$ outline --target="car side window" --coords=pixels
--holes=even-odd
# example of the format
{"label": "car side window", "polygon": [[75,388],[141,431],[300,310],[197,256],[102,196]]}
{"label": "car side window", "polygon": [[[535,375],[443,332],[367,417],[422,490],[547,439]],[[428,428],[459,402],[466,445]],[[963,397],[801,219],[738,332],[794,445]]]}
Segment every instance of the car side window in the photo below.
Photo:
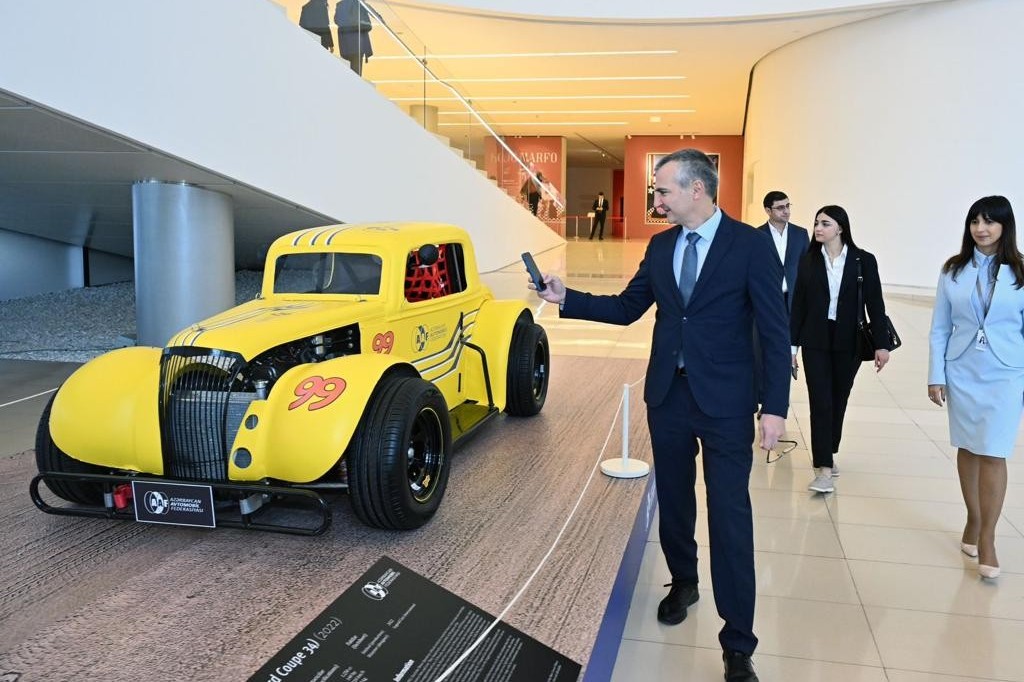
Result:
{"label": "car side window", "polygon": [[409,303],[435,299],[464,291],[466,287],[462,246],[456,243],[437,244],[438,257],[434,263],[423,262],[419,249],[411,251],[408,255],[404,290],[406,299]]}

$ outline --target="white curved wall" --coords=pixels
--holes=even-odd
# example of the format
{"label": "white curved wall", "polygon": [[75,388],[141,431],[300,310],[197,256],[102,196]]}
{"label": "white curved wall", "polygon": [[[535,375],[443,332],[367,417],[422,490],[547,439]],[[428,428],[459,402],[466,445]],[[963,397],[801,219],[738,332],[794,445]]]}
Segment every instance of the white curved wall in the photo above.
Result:
{"label": "white curved wall", "polygon": [[1024,55],[1019,29],[1024,25],[1024,3],[1001,0],[958,0],[952,3],[924,7],[833,29],[791,44],[764,58],[755,68],[745,136],[745,218],[759,223],[765,220],[760,198],[770,189],[784,189],[795,204],[793,222],[810,227],[816,207],[835,203],[848,209],[855,241],[878,255],[882,279],[887,284],[934,288],[941,262],[959,248],[965,213],[975,198],[1002,193],[1015,205],[1017,216],[1024,216],[1024,142],[1019,122],[1024,100],[1020,68]]}

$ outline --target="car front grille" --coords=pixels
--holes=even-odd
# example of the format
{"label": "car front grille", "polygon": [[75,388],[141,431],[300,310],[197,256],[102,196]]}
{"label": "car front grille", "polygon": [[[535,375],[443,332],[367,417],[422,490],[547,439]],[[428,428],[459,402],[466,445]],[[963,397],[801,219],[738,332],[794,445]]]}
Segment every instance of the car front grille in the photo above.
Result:
{"label": "car front grille", "polygon": [[246,361],[238,354],[194,347],[165,349],[161,362],[160,411],[165,476],[185,480],[201,480],[226,481],[229,449],[250,402],[257,396],[253,393],[233,390]]}

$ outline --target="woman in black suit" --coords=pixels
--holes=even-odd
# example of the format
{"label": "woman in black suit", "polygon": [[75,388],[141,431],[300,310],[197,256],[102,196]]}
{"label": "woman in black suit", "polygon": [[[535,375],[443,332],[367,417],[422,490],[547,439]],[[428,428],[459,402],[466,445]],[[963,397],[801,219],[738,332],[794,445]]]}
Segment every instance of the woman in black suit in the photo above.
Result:
{"label": "woman in black suit", "polygon": [[[842,207],[831,205],[818,210],[814,223],[814,242],[800,261],[794,293],[791,318],[792,345],[801,347],[810,405],[811,445],[815,477],[809,487],[811,491],[824,493],[834,491],[833,477],[839,476],[833,455],[838,451],[848,399],[861,362],[857,352],[858,300],[858,269],[863,279],[863,300],[870,320],[885,320],[885,309],[876,259],[872,254],[857,247],[852,239],[848,215]],[[889,351],[885,349],[884,328],[875,324],[874,365],[879,372],[889,360]]]}

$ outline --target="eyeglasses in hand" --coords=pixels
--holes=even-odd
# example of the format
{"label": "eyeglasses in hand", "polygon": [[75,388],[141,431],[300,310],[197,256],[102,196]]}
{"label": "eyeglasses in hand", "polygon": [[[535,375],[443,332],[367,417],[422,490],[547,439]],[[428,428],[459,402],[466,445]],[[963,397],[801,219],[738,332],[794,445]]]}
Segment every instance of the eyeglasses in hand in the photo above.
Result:
{"label": "eyeglasses in hand", "polygon": [[784,455],[794,450],[797,446],[797,441],[793,440],[779,439],[777,442],[776,448],[780,444],[785,444],[785,447],[777,451],[773,448],[766,451],[766,463],[771,464],[777,462]]}

